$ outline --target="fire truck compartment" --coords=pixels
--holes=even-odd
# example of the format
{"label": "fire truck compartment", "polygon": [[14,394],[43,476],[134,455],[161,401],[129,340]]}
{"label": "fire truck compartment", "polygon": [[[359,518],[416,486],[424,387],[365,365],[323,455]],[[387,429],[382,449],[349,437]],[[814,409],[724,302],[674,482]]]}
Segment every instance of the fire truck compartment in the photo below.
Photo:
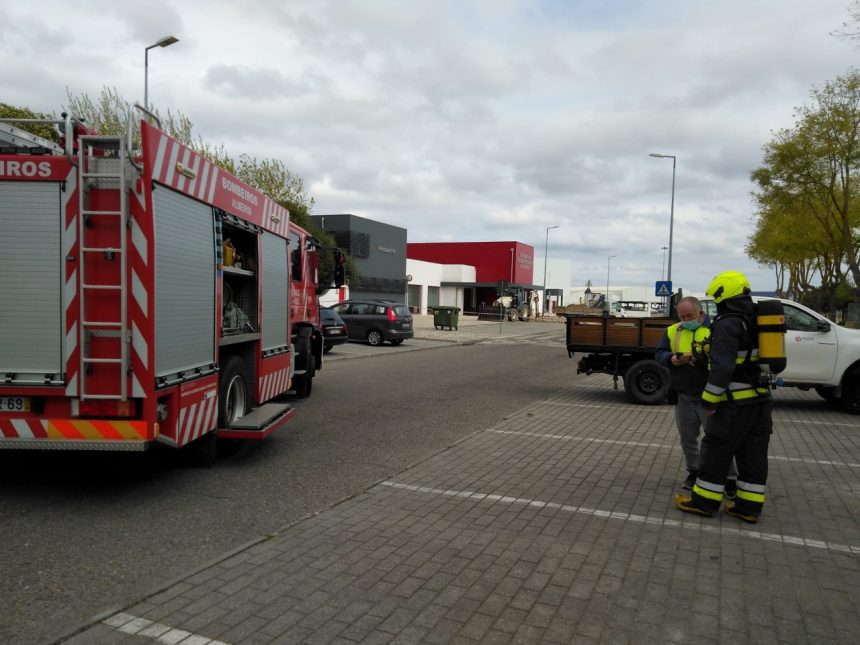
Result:
{"label": "fire truck compartment", "polygon": [[[16,384],[57,384],[62,382],[63,303],[64,265],[61,248],[61,191],[57,182],[2,182],[0,186],[0,293],[0,380]],[[73,292],[65,295],[72,298]]]}

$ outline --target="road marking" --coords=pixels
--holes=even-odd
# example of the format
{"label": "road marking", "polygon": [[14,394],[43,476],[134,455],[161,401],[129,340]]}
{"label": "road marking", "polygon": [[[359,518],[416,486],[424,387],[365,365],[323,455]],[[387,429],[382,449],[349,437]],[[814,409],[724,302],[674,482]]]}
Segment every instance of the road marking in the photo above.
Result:
{"label": "road marking", "polygon": [[764,532],[748,529],[739,529],[721,526],[717,527],[708,526],[700,521],[682,521],[615,511],[605,511],[582,506],[575,506],[525,498],[483,493],[475,491],[442,489],[387,481],[380,482],[383,486],[415,492],[471,499],[478,501],[488,500],[508,504],[517,504],[538,508],[546,508],[610,519],[618,519],[638,523],[685,529],[717,534],[721,536],[733,535],[794,546],[802,546],[855,555],[860,555],[860,546],[846,545],[824,541]]}
{"label": "road marking", "polygon": [[[511,431],[492,429],[488,429],[484,431],[500,434],[519,436],[535,437],[545,439],[577,441],[593,443],[614,444],[618,445],[662,449],[675,449],[675,444],[665,444],[629,441],[602,439],[588,437],[535,433],[531,432]],[[852,468],[860,468],[860,463],[846,462],[828,460],[808,459],[780,456],[768,455],[769,460],[809,464],[836,466],[842,466]]]}
{"label": "road marking", "polygon": [[155,642],[167,645],[174,645],[178,643],[185,645],[230,645],[225,642],[194,634],[190,632],[154,622],[144,618],[134,616],[123,612],[119,612],[102,621],[106,625],[112,627],[118,631],[139,636],[152,638]]}
{"label": "road marking", "polygon": [[[607,409],[605,408],[618,409],[618,403],[610,404],[584,404],[566,403],[554,401],[544,401],[539,405],[553,405],[567,407],[594,408]],[[659,406],[636,406],[630,404],[630,409],[636,409],[637,411],[648,412],[655,412],[667,414],[671,412],[673,408],[664,409]]]}
{"label": "road marking", "polygon": [[772,419],[790,423],[799,423],[805,425],[814,425],[835,426],[856,428],[860,427],[860,424],[843,423],[834,421],[816,421],[804,419],[803,420],[786,417],[779,415],[774,415]]}

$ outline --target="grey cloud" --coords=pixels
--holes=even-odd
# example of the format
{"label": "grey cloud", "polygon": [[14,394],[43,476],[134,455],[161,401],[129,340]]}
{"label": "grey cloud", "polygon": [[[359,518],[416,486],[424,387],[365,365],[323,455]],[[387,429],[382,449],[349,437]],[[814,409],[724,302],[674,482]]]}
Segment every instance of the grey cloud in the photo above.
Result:
{"label": "grey cloud", "polygon": [[286,77],[281,71],[273,68],[262,68],[252,69],[239,66],[232,66],[224,64],[209,66],[203,78],[204,86],[213,92],[231,95],[240,100],[245,99],[251,100],[256,99],[287,98],[299,95],[306,91],[306,86]]}

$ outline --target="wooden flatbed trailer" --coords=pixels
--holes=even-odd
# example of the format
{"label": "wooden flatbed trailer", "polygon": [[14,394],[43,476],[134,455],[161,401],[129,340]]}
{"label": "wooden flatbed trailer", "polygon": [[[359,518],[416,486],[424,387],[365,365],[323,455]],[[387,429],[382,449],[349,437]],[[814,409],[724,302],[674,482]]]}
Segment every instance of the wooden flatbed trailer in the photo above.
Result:
{"label": "wooden flatbed trailer", "polygon": [[677,322],[676,318],[632,318],[571,314],[566,314],[566,342],[569,358],[581,353],[577,366],[577,373],[605,373],[613,376],[614,388],[618,389],[618,377],[622,378],[627,396],[635,403],[649,405],[661,404],[666,401],[669,387],[669,370],[654,360],[657,345],[668,327]]}

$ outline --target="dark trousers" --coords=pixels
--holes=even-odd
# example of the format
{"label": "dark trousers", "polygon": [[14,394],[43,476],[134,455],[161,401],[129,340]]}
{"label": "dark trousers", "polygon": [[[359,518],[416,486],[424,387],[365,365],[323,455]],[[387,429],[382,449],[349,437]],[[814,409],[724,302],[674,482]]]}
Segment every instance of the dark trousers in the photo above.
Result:
{"label": "dark trousers", "polygon": [[739,405],[727,404],[720,407],[707,425],[701,442],[700,465],[697,481],[693,489],[693,502],[701,508],[713,511],[718,510],[724,493],[724,486],[731,462],[735,457],[738,473],[738,494],[734,507],[741,512],[759,515],[762,509],[768,472],[767,452],[770,436],[773,430],[771,414],[773,400],[766,398],[757,402]]}

